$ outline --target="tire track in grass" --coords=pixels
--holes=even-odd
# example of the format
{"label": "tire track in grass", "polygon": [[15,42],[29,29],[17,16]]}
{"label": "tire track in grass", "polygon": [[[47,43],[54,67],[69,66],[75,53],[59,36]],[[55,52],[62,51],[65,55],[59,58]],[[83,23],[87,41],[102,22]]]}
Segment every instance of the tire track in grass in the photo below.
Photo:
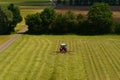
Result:
{"label": "tire track in grass", "polygon": [[[54,80],[62,80],[67,79],[66,76],[66,62],[67,54],[62,53],[58,53],[60,54],[57,54],[57,58],[55,66],[55,75],[54,78],[55,76]],[[60,39],[58,45],[59,45],[64,42],[65,44],[66,40],[63,41],[63,39]],[[67,43],[66,42],[66,44],[67,44]]]}
{"label": "tire track in grass", "polygon": [[[116,75],[118,73],[116,73],[116,69],[114,67],[114,63],[110,61],[112,61],[110,55],[109,57],[109,53],[107,49],[106,51],[105,45],[102,43],[101,42],[100,48],[101,48],[106,60],[109,62],[105,63],[109,65],[107,67],[111,68],[109,70],[111,71],[109,73],[111,78],[116,80],[118,80],[118,78],[116,78],[120,76]],[[113,74],[114,72],[115,74]],[[113,77],[111,77],[111,76],[112,76]]]}
{"label": "tire track in grass", "polygon": [[[29,61],[32,58],[32,56],[34,56],[33,53],[36,48],[35,47],[36,47],[36,41],[34,40],[34,42],[29,41],[29,43],[35,43],[35,44],[34,44],[27,49],[25,49],[25,52],[24,55],[21,55],[20,58],[18,59],[18,63],[15,66],[18,66],[17,69],[15,70],[15,73],[17,71],[18,74],[16,75],[18,78],[16,78],[18,80],[19,79],[21,80],[21,79],[25,79],[26,78],[27,79],[28,74],[30,74],[31,73],[32,67],[31,66],[27,68],[31,68],[31,70],[25,71],[26,70],[26,68],[29,65]],[[22,76],[24,73],[26,76]],[[19,67],[19,65],[23,65]],[[28,46],[31,45],[29,44]],[[33,64],[33,63],[30,63]],[[13,70],[14,71],[14,69]],[[22,76],[22,77],[21,76]]]}
{"label": "tire track in grass", "polygon": [[86,55],[85,57],[83,50],[82,52],[82,47],[84,47],[80,45],[82,45],[82,41],[81,40],[77,41],[76,45],[77,44],[78,45],[78,49],[76,50],[80,50],[81,54],[82,58],[81,56],[83,63],[83,69],[85,74],[84,78],[86,78],[83,80],[89,80],[88,72],[86,66],[86,58],[85,60]]}
{"label": "tire track in grass", "polygon": [[[10,61],[12,60],[12,62],[11,65],[9,65],[7,66],[7,70],[6,71],[9,71],[9,72],[6,72],[6,74],[9,74],[10,73],[10,69],[13,67],[14,64],[16,64],[19,58],[23,53],[22,51],[23,51],[23,49],[20,50],[20,52],[15,55],[13,55],[14,58],[13,58]],[[17,50],[17,49],[16,49]],[[15,53],[16,53],[16,52]],[[20,52],[21,52],[21,53]],[[11,74],[10,75],[11,75]],[[6,76],[7,76],[7,75]]]}
{"label": "tire track in grass", "polygon": [[103,70],[101,71],[103,71],[102,75],[106,77],[105,78],[101,80],[112,80],[110,79],[109,70],[108,71],[107,67],[104,61],[105,59],[103,53],[100,48],[99,45],[100,47],[100,41],[97,40],[95,46],[94,44],[95,48],[94,46],[96,52],[97,51],[98,51],[98,55],[97,53],[99,60],[99,64],[100,62],[101,67]]}
{"label": "tire track in grass", "polygon": [[[22,73],[24,73],[24,70],[26,67],[27,64],[28,64],[29,59],[31,57],[31,53],[33,51],[33,49],[35,47],[35,45],[31,45],[31,46],[29,46],[31,44],[34,43],[35,40],[34,41],[30,41],[30,39],[27,39],[27,38],[30,38],[26,36],[27,38],[26,38],[26,41],[28,41],[28,44],[26,44],[27,45],[27,47],[23,47],[24,49],[23,51],[25,51],[25,52],[20,52],[21,55],[20,56],[17,60],[17,63],[12,66],[10,71],[11,71],[11,74],[10,74],[11,76],[10,77],[13,77],[13,79],[17,79],[18,80],[18,79],[22,79],[19,75],[22,75]],[[22,66],[19,66],[19,65],[22,65]],[[28,46],[30,47],[28,48]],[[14,68],[14,67],[16,67]],[[24,43],[25,44],[25,43]],[[23,54],[22,54],[23,53]],[[7,75],[7,74],[6,74]],[[9,75],[9,74],[8,74]],[[12,74],[12,75],[11,74]]]}
{"label": "tire track in grass", "polygon": [[78,77],[79,72],[78,74],[77,61],[77,57],[76,56],[77,52],[75,55],[76,48],[75,50],[76,44],[75,45],[74,41],[72,38],[71,40],[67,39],[69,41],[65,41],[69,43],[67,43],[68,45],[67,44],[68,51],[73,51],[69,53],[65,53],[67,54],[66,64],[67,62],[66,67],[67,72],[66,70],[67,74],[66,77],[67,75],[67,79],[65,80],[75,80],[76,78],[76,80],[80,77]]}
{"label": "tire track in grass", "polygon": [[96,78],[92,80],[99,80],[100,79],[96,70],[97,70],[96,67],[95,63],[93,59],[93,55],[92,57],[90,46],[89,48],[88,43],[87,41],[89,40],[85,40],[85,45],[84,43],[85,47],[87,53],[86,56],[87,54],[90,61],[90,63],[93,73],[93,77]]}
{"label": "tire track in grass", "polygon": [[[51,74],[50,72],[51,75],[48,80],[57,80],[57,75],[56,77],[57,71],[57,70],[56,66],[58,62],[58,55],[60,54],[56,53],[58,54],[55,54],[51,57],[53,57],[52,60],[48,60],[52,62],[52,63],[51,67],[52,65],[51,70]],[[56,46],[52,47],[54,48],[52,49],[59,50],[58,47],[60,44],[60,40],[55,40],[54,42],[58,44],[52,44]],[[50,57],[50,59],[51,59],[51,58]]]}
{"label": "tire track in grass", "polygon": [[107,55],[111,58],[111,64],[115,64],[113,66],[114,68],[113,69],[115,70],[116,74],[120,80],[120,78],[119,65],[118,64],[120,63],[117,63],[117,57],[119,56],[116,56],[116,50],[114,48],[110,48],[113,47],[111,45],[113,44],[109,45],[105,44],[106,47],[109,47],[105,50],[109,53],[112,53]]}
{"label": "tire track in grass", "polygon": [[[14,56],[18,55],[15,53],[17,53],[17,49],[16,51],[15,48],[19,48],[18,44],[19,45],[22,46],[22,43],[18,42],[20,43],[13,45],[15,44],[11,45],[12,46],[8,48],[6,49],[5,54],[7,51],[7,55],[5,55],[5,57],[3,61],[1,62],[0,63],[1,64],[2,64],[0,67],[0,72],[2,73],[1,73],[0,74],[0,75],[3,74],[3,69],[4,70],[7,66],[6,65],[9,65],[7,64],[11,62],[11,58],[12,59],[15,57],[12,55],[16,55]],[[14,50],[13,52],[9,54],[10,51],[9,51],[9,48],[10,48],[11,51],[11,49],[15,49]],[[24,39],[23,41],[25,41]],[[4,57],[3,55],[2,57]],[[3,65],[3,64],[4,64],[4,65]]]}
{"label": "tire track in grass", "polygon": [[76,65],[76,69],[74,73],[76,76],[74,80],[76,79],[77,80],[86,80],[85,77],[84,64],[83,63],[82,52],[78,50],[80,49],[79,44],[81,43],[79,43],[75,40],[74,39],[73,44],[74,49],[73,49],[75,52],[76,61],[74,61]]}
{"label": "tire track in grass", "polygon": [[[45,43],[45,41],[44,39],[42,43],[43,45],[42,49],[38,50],[40,49],[38,47],[37,51],[34,51],[37,52],[36,59],[34,57],[35,60],[33,61],[35,61],[33,65],[30,65],[33,67],[30,74],[28,75],[28,79],[30,80],[34,80],[34,77],[38,74],[39,70],[40,67],[42,63],[42,59],[44,59],[44,54],[40,52],[45,51],[46,47],[47,49],[47,44],[43,44]],[[36,53],[32,53],[34,54]],[[38,39],[38,41],[39,41],[39,40]]]}
{"label": "tire track in grass", "polygon": [[[101,63],[101,59],[99,55],[100,54],[99,51],[101,50],[98,49],[98,45],[96,41],[97,41],[96,38],[94,42],[94,40],[89,42],[91,47],[91,49],[93,53],[92,53],[96,66],[98,73],[98,74],[100,78],[100,80],[107,80],[104,78],[106,78],[103,67],[102,67]],[[90,44],[90,42],[91,42],[91,43]],[[93,50],[93,48],[94,48],[94,49]]]}
{"label": "tire track in grass", "polygon": [[[79,42],[81,43],[80,48],[82,49],[80,49],[82,53],[82,55],[84,62],[84,66],[86,67],[84,67],[86,71],[86,76],[87,74],[88,80],[92,79],[90,80],[94,80],[94,76],[93,78],[94,73],[92,69],[91,62],[89,59],[89,57],[88,57],[85,44],[85,40],[80,40]],[[93,73],[93,75],[90,74]],[[90,61],[90,62],[89,63],[89,61]],[[89,66],[89,67],[88,68],[88,66]],[[89,68],[90,68],[90,69],[89,70]],[[92,71],[89,71],[90,70]]]}
{"label": "tire track in grass", "polygon": [[[27,48],[28,46],[27,47],[23,47],[25,50],[22,51],[25,51],[26,53],[25,53],[21,51],[19,54],[21,54],[20,57],[16,60],[18,62],[12,65],[12,66],[9,71],[11,73],[10,76],[8,76],[8,79],[10,77],[12,78],[13,77],[13,79],[17,79],[18,80],[20,78],[19,75],[24,72],[22,72],[24,70],[26,64],[28,64],[26,63],[24,66],[23,63],[22,64],[23,66],[19,66],[20,61],[19,61],[21,57],[22,58],[21,61],[25,61],[26,62],[25,60],[23,60],[24,58],[25,57],[26,60],[28,57],[31,57],[29,56],[30,54],[27,54],[33,51],[32,48],[34,47],[34,45],[32,45],[29,47],[29,49]],[[31,41],[28,41],[30,45]],[[27,56],[24,56],[24,55],[27,55]],[[15,69],[14,69],[14,66],[15,66]],[[9,74],[6,74],[6,75],[9,75]],[[27,46],[28,44],[26,44]],[[17,68],[16,66],[18,66]],[[16,73],[16,71],[18,72]],[[26,40],[27,41],[27,40]],[[22,70],[22,71],[21,71]]]}
{"label": "tire track in grass", "polygon": [[[118,71],[118,67],[119,67],[118,63],[116,63],[117,62],[116,57],[114,56],[115,55],[115,52],[113,52],[114,51],[114,48],[111,48],[111,45],[107,46],[107,45],[103,44],[104,48],[106,45],[107,49],[104,50],[109,54],[107,54],[109,57],[111,61],[110,62],[111,62],[112,66],[117,76],[118,76],[119,79],[120,79],[120,72]],[[111,50],[112,50],[112,51]],[[113,53],[112,52],[113,52]],[[111,53],[111,54],[110,54]],[[114,54],[114,55],[113,54]],[[113,64],[114,64],[114,65]],[[118,65],[118,66],[117,65]]]}
{"label": "tire track in grass", "polygon": [[[56,76],[56,80],[68,80],[68,78],[67,73],[68,75],[67,70],[68,70],[67,63],[68,56],[67,53],[61,53],[56,57],[58,57],[57,61],[58,63],[56,65],[56,71],[57,75]],[[66,42],[68,48],[69,44],[68,46],[69,43],[66,38],[65,40],[63,39],[62,39],[58,42],[60,42],[60,44],[64,42],[65,44]]]}
{"label": "tire track in grass", "polygon": [[[68,54],[66,53],[67,54],[60,53],[56,55],[56,59],[55,62],[56,60],[54,71],[54,75],[52,79],[50,80],[65,80],[63,79],[68,80]],[[63,39],[58,40],[58,44],[57,42],[58,47],[61,43],[63,43]],[[65,38],[64,43],[65,41],[67,45],[68,43],[66,39]]]}
{"label": "tire track in grass", "polygon": [[[6,61],[8,57],[9,59],[10,55],[15,55],[14,54],[15,50],[12,50],[14,51],[10,53],[9,48],[12,49],[19,48],[18,44],[19,45],[21,45],[20,40],[16,40],[15,43],[17,44],[14,44],[9,47],[5,50],[2,52],[5,54],[0,54],[0,58],[1,56],[0,60],[0,64],[7,63],[4,61]],[[12,57],[14,56],[10,56]],[[2,64],[2,66],[3,66],[3,65]],[[1,67],[1,66],[0,65],[0,67]]]}
{"label": "tire track in grass", "polygon": [[[79,55],[78,57],[78,52],[72,52],[74,53],[73,56],[71,56],[72,61],[68,64],[72,63],[71,64],[71,66],[70,66],[72,70],[71,73],[71,77],[69,78],[73,78],[70,80],[79,80],[80,78],[79,72],[80,74],[79,70],[80,72],[79,67],[80,69],[79,64],[80,61],[78,59]],[[71,50],[76,51],[75,45],[73,40],[73,38],[71,42],[70,40],[71,45],[69,46],[71,46]]]}
{"label": "tire track in grass", "polygon": [[[28,76],[31,72],[31,67],[35,65],[32,65],[35,63],[34,60],[37,55],[38,54],[33,52],[36,52],[37,49],[39,49],[39,47],[36,47],[34,51],[33,51],[29,60],[27,61],[29,61],[27,65],[24,70],[24,73],[20,76],[24,78],[20,80],[28,79]],[[43,49],[48,45],[47,44],[43,45],[43,46],[41,50],[45,50]],[[45,40],[40,40],[43,41],[42,43],[44,43],[44,41]],[[39,45],[39,44],[38,43],[38,45]]]}
{"label": "tire track in grass", "polygon": [[[98,79],[97,77],[97,80],[102,80],[101,77],[100,73],[99,68],[100,67],[98,62],[95,62],[98,60],[95,55],[95,50],[94,52],[92,45],[91,47],[92,40],[87,40],[86,43],[89,50],[89,54],[92,56],[90,56],[92,60],[96,74],[94,75],[97,75]],[[88,44],[89,44],[89,45],[88,46]]]}
{"label": "tire track in grass", "polygon": [[69,80],[69,67],[68,69],[69,65],[69,58],[67,54],[67,57],[65,59],[65,72],[66,70],[65,76],[65,80]]}
{"label": "tire track in grass", "polygon": [[[44,40],[43,39],[35,39],[36,40],[36,43],[35,44],[37,45],[35,47],[36,47],[36,50],[32,54],[37,54],[34,56],[33,60],[31,60],[32,62],[30,63],[30,66],[28,70],[30,73],[27,75],[27,78],[28,80],[31,80],[32,78],[34,78],[35,75],[34,74],[37,74],[37,72],[41,59],[39,59],[39,56],[42,56],[42,54],[40,54],[40,50],[43,50],[45,48],[45,45],[43,45]],[[42,48],[39,47],[39,46],[42,46]],[[38,45],[40,45],[38,46]],[[39,50],[39,49],[41,49]],[[36,37],[35,37],[36,38]]]}
{"label": "tire track in grass", "polygon": [[[7,66],[3,70],[1,75],[1,77],[5,78],[5,75],[10,72],[8,72],[9,70],[12,67],[13,64],[15,64],[17,62],[17,60],[21,54],[20,53],[17,53],[18,51],[17,49],[13,52],[14,53],[13,56],[11,58],[7,59],[9,61],[9,64],[7,64]],[[23,51],[24,49],[22,48],[20,51]],[[21,44],[22,45],[22,44]],[[11,62],[10,62],[11,61]]]}
{"label": "tire track in grass", "polygon": [[[119,55],[120,51],[120,44],[119,46],[117,41],[114,41],[112,42],[113,46],[116,50],[115,49],[116,54],[113,55],[116,55],[117,61],[120,66],[120,53]],[[111,48],[111,50],[112,50],[112,49]],[[119,70],[120,72],[120,69]]]}
{"label": "tire track in grass", "polygon": [[[113,70],[111,73],[111,68],[109,64],[108,60],[105,54],[104,49],[104,48],[100,45],[104,43],[102,42],[103,43],[99,42],[98,46],[99,46],[101,52],[101,56],[103,64],[107,73],[105,74],[109,76],[108,80],[109,79],[112,80],[114,79],[114,75],[111,75],[112,72],[113,74]],[[113,79],[111,79],[111,78],[112,78]]]}
{"label": "tire track in grass", "polygon": [[[68,80],[68,78],[67,73],[68,75],[67,70],[68,70],[67,63],[68,56],[66,52],[65,54],[63,53],[59,55],[58,58],[59,58],[58,61],[60,63],[57,63],[57,70],[59,75],[58,75],[59,78],[56,80]],[[61,41],[62,44],[63,42],[67,44],[67,48],[69,45],[69,41],[68,40],[64,38],[66,36],[64,36],[62,40]],[[56,77],[57,77],[57,76],[56,76]]]}
{"label": "tire track in grass", "polygon": [[[86,39],[84,39],[80,41],[81,45],[80,46],[81,49],[80,49],[83,55],[82,54],[83,57],[85,68],[87,72],[86,71],[88,78],[88,80],[95,80],[95,74],[92,68],[93,68],[91,59],[89,58],[88,54],[89,52],[86,45]],[[92,74],[91,75],[91,73],[92,73]]]}
{"label": "tire track in grass", "polygon": [[118,50],[117,49],[115,43],[112,42],[110,45],[105,45],[108,47],[110,54],[111,52],[111,57],[113,57],[113,61],[116,65],[115,66],[117,70],[119,73],[120,75],[120,66],[119,68],[120,64],[120,57],[119,59],[120,55],[119,56],[120,51]]}
{"label": "tire track in grass", "polygon": [[[33,41],[30,40],[29,42],[34,44],[34,46],[32,47],[30,46],[28,50],[28,53],[26,50],[27,54],[25,55],[28,56],[24,58],[26,58],[25,64],[24,62],[23,66],[24,64],[22,72],[20,73],[22,73],[20,77],[21,77],[21,80],[28,79],[28,75],[33,71],[30,70],[34,69],[31,67],[33,67],[35,62],[34,61],[34,60],[37,55],[37,53],[35,53],[36,51],[39,47],[36,46],[38,45],[42,45],[40,44],[39,43],[36,39]],[[42,42],[42,40],[39,41]],[[33,38],[34,40],[34,37]],[[30,39],[31,39],[31,38],[30,37]]]}
{"label": "tire track in grass", "polygon": [[117,50],[118,51],[120,52],[120,45],[118,45],[118,43],[114,41],[115,42],[111,42],[114,43],[114,46]]}
{"label": "tire track in grass", "polygon": [[[46,75],[42,75],[44,74],[44,71],[46,67],[48,54],[51,50],[52,45],[51,47],[52,42],[49,40],[45,38],[44,40],[47,41],[48,44],[47,47],[44,52],[45,56],[44,54],[44,59],[42,65],[41,65],[39,73],[35,76],[37,77],[33,79],[35,80],[39,80],[39,79],[43,80],[47,80],[43,78],[46,78]],[[46,42],[45,41],[45,43],[46,43]],[[48,77],[47,76],[47,78],[48,78]]]}

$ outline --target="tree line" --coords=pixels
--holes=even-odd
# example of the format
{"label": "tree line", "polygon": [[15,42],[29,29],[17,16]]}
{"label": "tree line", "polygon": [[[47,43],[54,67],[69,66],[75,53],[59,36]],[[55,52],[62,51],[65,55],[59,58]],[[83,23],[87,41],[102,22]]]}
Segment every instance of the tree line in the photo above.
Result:
{"label": "tree line", "polygon": [[120,25],[114,23],[112,15],[112,11],[110,9],[108,4],[104,3],[96,3],[91,6],[89,11],[87,15],[87,20],[83,15],[79,14],[75,14],[71,11],[69,11],[63,14],[61,13],[56,13],[54,9],[52,8],[46,8],[40,13],[33,14],[31,15],[27,15],[25,19],[26,25],[28,25],[28,33],[33,34],[66,34],[70,33],[77,34],[85,34],[89,35],[94,34],[101,34],[116,33],[120,33]]}
{"label": "tree line", "polygon": [[9,5],[4,7],[0,7],[0,34],[11,34],[9,33],[14,32],[14,28],[16,27],[17,23],[21,22],[22,21],[22,17],[21,17],[19,8],[13,4],[11,4]]}
{"label": "tree line", "polygon": [[[29,15],[28,14],[25,18],[25,22],[27,26],[28,24],[28,33],[33,34],[66,34],[70,33],[75,34],[88,34],[86,35],[95,34],[100,34],[115,33],[120,34],[120,24],[116,24],[113,19],[112,15],[112,11],[110,9],[108,4],[104,3],[94,3],[90,8],[87,15],[87,18],[80,14],[74,14],[74,12],[70,11],[67,12],[63,14],[64,13],[56,13],[54,9],[50,7],[49,8],[45,8],[41,13],[37,13]],[[0,34],[11,34],[9,33],[14,32],[14,28],[16,27],[17,23],[21,22],[22,21],[22,17],[21,17],[19,8],[13,4],[11,4],[5,7],[0,7]]]}
{"label": "tree line", "polygon": [[61,5],[59,4],[64,5],[77,6],[82,6],[83,4],[83,6],[87,5],[88,6],[93,4],[97,2],[101,2],[108,3],[110,5],[114,5],[112,6],[119,5],[120,5],[120,0],[57,0],[56,3],[57,5]]}

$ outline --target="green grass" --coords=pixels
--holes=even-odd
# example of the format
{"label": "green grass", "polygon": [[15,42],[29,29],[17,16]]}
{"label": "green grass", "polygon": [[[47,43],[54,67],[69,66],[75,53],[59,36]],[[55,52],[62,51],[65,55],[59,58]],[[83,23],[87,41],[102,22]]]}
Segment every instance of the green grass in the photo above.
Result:
{"label": "green grass", "polygon": [[49,2],[51,1],[47,0],[0,0],[0,5],[5,6],[5,5],[9,5],[11,3],[21,6],[39,6],[44,4],[45,6],[44,2],[45,3],[48,3],[46,5],[49,5]]}
{"label": "green grass", "polygon": [[12,37],[14,35],[0,35],[0,46],[2,44]]}
{"label": "green grass", "polygon": [[[120,80],[120,36],[113,35],[99,36],[84,36],[68,35],[56,36],[48,35],[50,36],[44,35],[38,36],[32,35],[24,35],[20,37],[17,40],[5,50],[4,51],[0,53],[0,80]],[[65,54],[56,54],[55,51],[58,50],[59,46],[62,42],[67,44],[68,50],[72,50],[73,52]]]}

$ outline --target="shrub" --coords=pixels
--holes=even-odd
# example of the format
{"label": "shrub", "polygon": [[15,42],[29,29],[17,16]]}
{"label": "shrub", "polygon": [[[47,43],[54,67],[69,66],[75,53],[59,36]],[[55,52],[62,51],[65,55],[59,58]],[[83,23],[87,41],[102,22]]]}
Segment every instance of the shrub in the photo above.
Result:
{"label": "shrub", "polygon": [[112,13],[108,5],[109,4],[103,3],[96,3],[92,5],[89,11],[88,16],[88,20],[90,24],[92,24],[91,28],[92,26],[92,31],[94,31],[94,34],[99,34],[110,33],[111,31],[111,27],[113,24],[113,20]]}
{"label": "shrub", "polygon": [[27,26],[28,24],[28,32],[31,33],[36,34],[43,33],[42,20],[39,13],[34,14],[28,15],[25,17],[25,22]]}
{"label": "shrub", "polygon": [[85,20],[82,14],[78,14],[77,17],[77,24],[76,31],[74,31],[78,34],[82,33],[83,32],[82,28],[83,26],[83,22],[84,24]]}
{"label": "shrub", "polygon": [[38,33],[36,34],[49,33],[50,32],[50,28],[52,23],[54,22],[56,15],[56,14],[53,8],[49,7],[51,8],[46,8],[40,13],[33,14],[31,15],[27,15],[25,19],[26,23],[27,26],[28,24],[28,32],[35,34]]}
{"label": "shrub", "polygon": [[73,15],[75,14],[70,11],[66,12],[68,13],[62,14],[58,14],[52,26],[52,28],[51,28],[53,33],[59,33],[63,34],[68,33],[74,33],[76,29],[77,23],[77,19],[75,15]]}
{"label": "shrub", "polygon": [[65,25],[63,26],[66,27],[66,33],[74,33],[76,29],[77,25],[77,18],[75,14],[73,12],[69,11],[63,15],[63,20]]}
{"label": "shrub", "polygon": [[52,25],[51,28],[52,33],[58,34],[56,33],[60,34],[58,33],[63,33],[64,31],[64,27],[63,26],[64,24],[63,19],[63,15],[61,14],[57,14],[55,20]]}
{"label": "shrub", "polygon": [[116,24],[115,28],[114,29],[114,30],[116,34],[120,34],[120,24]]}
{"label": "shrub", "polygon": [[86,20],[84,20],[79,27],[78,31],[79,29],[78,34],[87,35],[91,35],[92,33],[91,28],[91,24]]}

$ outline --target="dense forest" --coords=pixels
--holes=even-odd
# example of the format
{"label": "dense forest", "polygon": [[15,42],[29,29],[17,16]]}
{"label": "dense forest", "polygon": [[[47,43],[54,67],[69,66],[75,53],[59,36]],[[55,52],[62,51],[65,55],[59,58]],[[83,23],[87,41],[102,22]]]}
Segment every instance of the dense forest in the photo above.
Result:
{"label": "dense forest", "polygon": [[86,5],[84,6],[91,5],[96,2],[103,2],[107,3],[112,6],[119,6],[120,4],[120,0],[53,0],[55,1],[57,5],[66,5],[75,6],[79,6]]}

